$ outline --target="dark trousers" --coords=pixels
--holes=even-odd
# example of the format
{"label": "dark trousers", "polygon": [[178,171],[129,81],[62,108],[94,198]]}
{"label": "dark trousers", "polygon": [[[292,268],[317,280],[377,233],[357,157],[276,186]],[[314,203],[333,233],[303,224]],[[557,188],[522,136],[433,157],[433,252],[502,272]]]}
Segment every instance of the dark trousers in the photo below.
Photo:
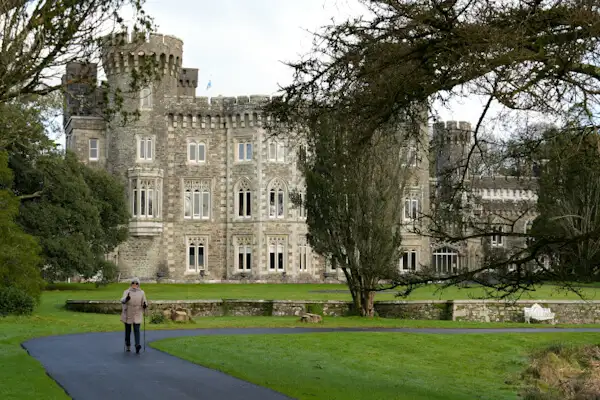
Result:
{"label": "dark trousers", "polygon": [[131,344],[131,331],[132,325],[133,325],[135,344],[136,346],[141,344],[140,343],[140,324],[127,324],[125,322],[125,343],[128,348]]}

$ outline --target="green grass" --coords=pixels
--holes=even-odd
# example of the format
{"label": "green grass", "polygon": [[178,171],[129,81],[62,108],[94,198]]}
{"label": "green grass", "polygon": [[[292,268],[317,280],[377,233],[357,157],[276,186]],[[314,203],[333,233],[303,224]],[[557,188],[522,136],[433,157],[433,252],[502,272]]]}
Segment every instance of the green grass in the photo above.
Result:
{"label": "green grass", "polygon": [[518,375],[526,366],[528,353],[533,349],[564,341],[574,344],[597,343],[598,334],[534,334],[455,335],[400,334],[396,333],[315,333],[317,334],[220,336],[194,337],[168,339],[152,343],[153,347],[185,359],[273,389],[298,399],[322,400],[379,399],[441,400],[484,399],[515,399],[518,391]]}
{"label": "green grass", "polygon": [[[112,331],[123,329],[118,316],[67,312],[64,308],[65,299],[119,299],[127,284],[116,284],[96,289],[93,284],[68,285],[73,290],[44,292],[41,304],[33,316],[0,318],[0,399],[67,399],[66,395],[45,373],[41,365],[21,348],[20,344],[29,339],[42,336],[86,332]],[[316,290],[345,290],[345,285],[263,285],[259,284],[199,285],[159,285],[143,284],[150,299],[216,299],[221,298],[335,300],[350,300],[350,295],[343,293],[312,293]],[[438,327],[443,328],[466,327],[476,328],[491,327],[522,327],[524,324],[510,324],[439,321],[420,321],[385,319],[366,320],[358,318],[326,318],[323,327],[345,326],[350,327]],[[148,329],[242,327],[291,327],[300,325],[294,317],[209,317],[197,318],[194,324],[178,325],[168,324],[157,326],[147,325]],[[468,298],[468,291],[455,290],[443,292],[441,296],[432,294],[432,290],[419,290],[412,299],[459,298]],[[557,294],[550,298],[553,289],[545,286],[533,297],[542,299],[557,298]],[[377,300],[394,299],[393,294],[378,294]]]}
{"label": "green grass", "polygon": [[[143,284],[142,286],[150,299],[159,300],[214,299],[226,298],[231,299],[299,300],[352,300],[345,284]],[[129,286],[125,284],[112,284],[105,287],[95,288],[94,284],[66,284],[59,287],[69,288],[69,291],[52,291],[46,292],[56,295],[56,299],[75,299],[112,300],[120,298],[123,291]],[[484,291],[480,287],[464,288],[451,288],[439,291],[438,286],[433,285],[415,290],[407,299],[412,300],[434,300],[469,299],[484,296]],[[563,299],[580,299],[576,293],[559,290],[556,286],[545,285],[523,295],[521,299],[540,299],[544,300]],[[600,288],[587,287],[581,288],[586,300],[600,299]],[[375,300],[399,300],[394,293],[377,293]]]}

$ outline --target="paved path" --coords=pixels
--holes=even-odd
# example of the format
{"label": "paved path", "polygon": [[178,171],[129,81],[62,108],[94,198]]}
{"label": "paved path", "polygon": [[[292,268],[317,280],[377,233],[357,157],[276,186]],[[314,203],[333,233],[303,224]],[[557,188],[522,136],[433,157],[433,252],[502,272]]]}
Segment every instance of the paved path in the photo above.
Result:
{"label": "paved path", "polygon": [[[127,400],[136,399],[157,400],[172,399],[182,400],[193,399],[236,400],[282,400],[290,398],[274,391],[243,381],[220,372],[191,363],[146,346],[146,353],[123,353],[123,333],[118,332],[53,336],[34,339],[23,343],[23,347],[44,366],[48,374],[75,400]],[[281,334],[319,332],[390,332],[444,334],[540,333],[545,332],[600,332],[600,328],[555,328],[475,329],[345,328],[248,328],[244,329],[207,329],[150,331],[146,333],[147,342],[174,337],[210,335],[255,334]]]}

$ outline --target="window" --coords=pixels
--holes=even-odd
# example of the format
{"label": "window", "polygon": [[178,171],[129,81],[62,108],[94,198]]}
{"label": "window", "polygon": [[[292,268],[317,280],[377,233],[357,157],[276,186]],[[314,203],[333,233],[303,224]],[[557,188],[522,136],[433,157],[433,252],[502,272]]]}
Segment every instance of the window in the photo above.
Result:
{"label": "window", "polygon": [[432,264],[436,272],[442,274],[452,272],[457,272],[460,265],[460,261],[458,253],[454,250],[448,247],[444,247],[435,251],[432,255]]}
{"label": "window", "polygon": [[247,218],[251,216],[251,195],[252,195],[249,182],[246,180],[244,180],[239,183],[237,193],[237,213],[238,217]]}
{"label": "window", "polygon": [[298,217],[302,219],[305,219],[307,216],[305,205],[306,203],[306,193],[300,193],[301,204],[298,207]]}
{"label": "window", "polygon": [[201,163],[206,161],[205,144],[203,143],[198,143],[194,141],[190,141],[188,144],[188,161],[191,163]]}
{"label": "window", "polygon": [[89,160],[98,160],[99,156],[98,139],[94,138],[93,138],[89,140]]}
{"label": "window", "polygon": [[140,160],[151,161],[153,158],[153,137],[138,137],[138,159]]}
{"label": "window", "polygon": [[284,218],[284,211],[285,207],[284,202],[284,193],[283,184],[279,180],[275,180],[271,185],[268,193],[269,209],[269,218]]}
{"label": "window", "polygon": [[[533,227],[533,221],[530,220],[526,222],[524,228],[524,233],[528,235],[530,235]],[[525,240],[527,245],[529,246],[533,244],[534,240],[535,239],[531,236],[527,236]]]}
{"label": "window", "polygon": [[238,161],[248,161],[252,160],[252,143],[246,142],[241,142],[239,143],[238,144]]}
{"label": "window", "polygon": [[252,237],[240,237],[236,239],[237,243],[236,249],[237,257],[237,269],[240,271],[250,271],[252,263]]}
{"label": "window", "polygon": [[268,144],[268,160],[272,162],[285,162],[286,149],[284,144],[274,140],[270,140]]}
{"label": "window", "polygon": [[412,167],[416,167],[417,165],[417,148],[414,144],[410,144],[402,151],[403,155],[403,161],[402,165]]}
{"label": "window", "polygon": [[205,270],[207,257],[207,250],[206,246],[207,242],[207,237],[194,237],[188,238],[187,245],[187,271],[192,272],[196,272],[200,270]]}
{"label": "window", "polygon": [[284,271],[284,258],[285,238],[269,238],[268,243],[269,261],[269,270],[274,271]]}
{"label": "window", "polygon": [[142,179],[140,178],[135,178],[131,180],[132,193],[131,200],[132,216],[138,218],[158,218],[160,214],[161,195],[160,190],[160,181],[155,178]]}
{"label": "window", "polygon": [[494,247],[501,247],[504,245],[503,238],[502,234],[503,230],[501,226],[500,226],[493,228],[493,233],[491,237],[491,246]]}
{"label": "window", "polygon": [[411,250],[403,253],[400,259],[400,270],[403,271],[416,271],[417,261],[417,253],[415,250]]}
{"label": "window", "polygon": [[298,246],[299,260],[299,270],[302,271],[307,271],[308,267],[308,247],[306,242],[304,241],[300,241]]}
{"label": "window", "polygon": [[150,87],[145,87],[141,89],[140,94],[141,108],[144,109],[151,109],[153,105],[153,101],[152,91]]}
{"label": "window", "polygon": [[184,186],[185,190],[184,195],[184,219],[210,219],[210,199],[211,195],[209,182],[201,181],[193,181],[185,181]]}
{"label": "window", "polygon": [[420,207],[420,203],[419,199],[415,198],[407,198],[406,200],[405,198],[404,215],[404,219],[407,220],[414,220],[418,218],[419,211]]}

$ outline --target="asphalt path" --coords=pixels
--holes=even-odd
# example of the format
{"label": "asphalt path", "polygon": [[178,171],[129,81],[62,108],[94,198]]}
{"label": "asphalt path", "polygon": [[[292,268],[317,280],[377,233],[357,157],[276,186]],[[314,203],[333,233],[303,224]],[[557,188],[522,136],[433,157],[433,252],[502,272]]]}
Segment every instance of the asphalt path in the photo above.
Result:
{"label": "asphalt path", "polygon": [[[214,370],[200,366],[146,346],[146,351],[125,353],[123,348],[124,332],[108,332],[52,336],[33,339],[22,344],[29,354],[41,362],[49,376],[55,380],[72,399],[79,400],[127,400],[136,399],[159,400],[170,399],[185,400],[189,399],[240,400],[282,400],[291,398],[272,390],[255,385]],[[342,332],[387,332],[435,334],[557,333],[562,332],[600,332],[600,328],[520,328],[486,329],[346,328],[229,328],[225,329],[155,330],[146,332],[146,343],[167,338],[191,336],[264,334],[284,334]]]}

